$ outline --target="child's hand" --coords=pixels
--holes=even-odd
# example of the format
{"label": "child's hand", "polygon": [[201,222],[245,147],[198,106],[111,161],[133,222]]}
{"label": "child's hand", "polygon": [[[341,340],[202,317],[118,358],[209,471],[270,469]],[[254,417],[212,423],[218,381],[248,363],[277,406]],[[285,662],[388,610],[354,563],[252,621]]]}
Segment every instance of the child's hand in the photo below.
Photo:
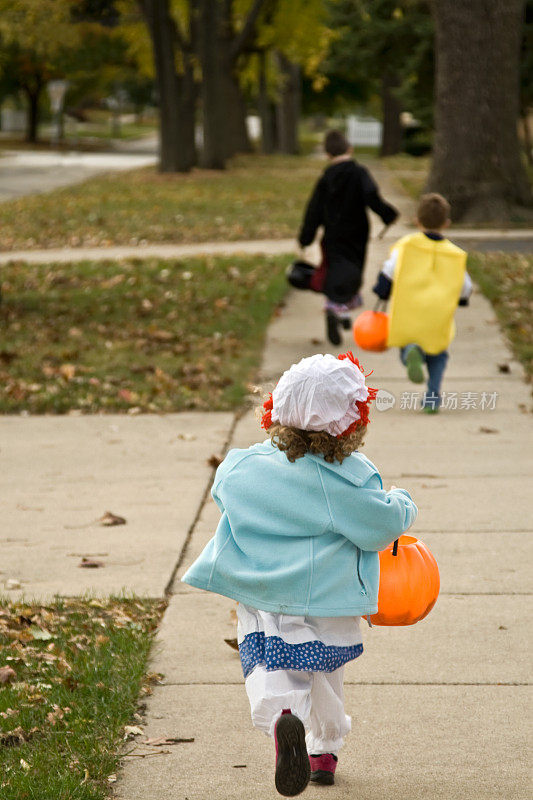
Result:
{"label": "child's hand", "polygon": [[397,489],[398,487],[394,485],[391,485],[389,492],[390,491]]}

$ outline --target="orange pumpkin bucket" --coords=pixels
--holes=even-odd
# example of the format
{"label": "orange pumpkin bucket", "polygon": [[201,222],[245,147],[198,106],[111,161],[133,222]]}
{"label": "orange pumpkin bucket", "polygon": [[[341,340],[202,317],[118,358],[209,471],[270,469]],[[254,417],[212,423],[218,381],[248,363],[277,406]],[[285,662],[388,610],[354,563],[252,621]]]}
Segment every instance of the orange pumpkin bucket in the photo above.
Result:
{"label": "orange pumpkin bucket", "polygon": [[379,554],[380,564],[380,580],[378,598],[378,612],[370,617],[372,624],[386,626],[402,626],[414,624],[427,616],[437,601],[440,588],[440,578],[437,562],[427,546],[413,536],[403,535]]}
{"label": "orange pumpkin bucket", "polygon": [[380,311],[372,311],[368,310],[361,313],[354,322],[353,329],[353,335],[355,343],[361,348],[368,351],[381,352],[387,349],[387,343],[389,327],[389,317],[387,313]]}

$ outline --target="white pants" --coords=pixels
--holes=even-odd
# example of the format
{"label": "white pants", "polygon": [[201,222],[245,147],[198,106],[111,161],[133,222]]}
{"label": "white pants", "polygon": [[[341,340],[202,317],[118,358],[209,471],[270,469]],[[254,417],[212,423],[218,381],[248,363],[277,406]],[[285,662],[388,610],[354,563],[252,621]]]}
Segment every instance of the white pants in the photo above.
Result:
{"label": "white pants", "polygon": [[351,718],[344,713],[343,682],[344,666],[330,673],[289,670],[279,670],[267,671],[263,664],[258,664],[244,681],[251,708],[251,714],[253,725],[273,737],[275,724],[283,709],[287,709],[300,718],[308,730],[306,738],[307,749],[310,754],[337,753],[342,746],[344,737],[351,729]]}

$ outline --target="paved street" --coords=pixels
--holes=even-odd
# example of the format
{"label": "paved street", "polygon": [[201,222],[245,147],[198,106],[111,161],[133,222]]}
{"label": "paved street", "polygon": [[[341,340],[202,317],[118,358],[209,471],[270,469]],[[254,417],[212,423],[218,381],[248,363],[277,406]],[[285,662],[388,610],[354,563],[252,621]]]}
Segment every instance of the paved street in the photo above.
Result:
{"label": "paved street", "polygon": [[155,141],[151,138],[148,144],[140,147],[129,143],[119,152],[99,153],[74,151],[68,152],[58,152],[21,150],[3,151],[0,160],[0,202],[30,194],[43,193],[53,189],[78,183],[105,172],[131,169],[156,163]]}

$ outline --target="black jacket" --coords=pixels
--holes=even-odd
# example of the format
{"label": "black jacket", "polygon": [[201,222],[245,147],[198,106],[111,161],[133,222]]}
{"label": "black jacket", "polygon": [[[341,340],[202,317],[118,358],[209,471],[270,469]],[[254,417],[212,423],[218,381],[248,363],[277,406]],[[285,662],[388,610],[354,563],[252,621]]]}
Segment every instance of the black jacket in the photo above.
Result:
{"label": "black jacket", "polygon": [[307,206],[302,227],[299,236],[299,243],[304,247],[312,244],[319,226],[324,226],[323,247],[328,269],[324,293],[335,302],[347,302],[360,290],[369,230],[367,207],[379,215],[385,224],[391,224],[398,216],[397,210],[381,198],[377,185],[365,167],[350,159],[333,164],[326,169],[317,183]]}

